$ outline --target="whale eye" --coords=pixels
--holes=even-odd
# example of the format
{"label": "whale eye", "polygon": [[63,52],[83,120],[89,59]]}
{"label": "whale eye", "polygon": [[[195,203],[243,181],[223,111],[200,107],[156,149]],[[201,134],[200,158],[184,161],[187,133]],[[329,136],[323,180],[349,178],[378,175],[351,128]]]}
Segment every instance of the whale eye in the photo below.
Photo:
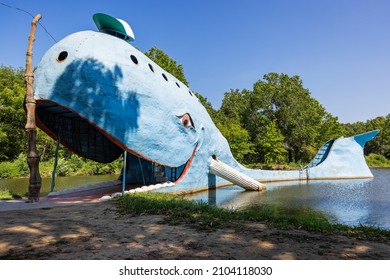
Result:
{"label": "whale eye", "polygon": [[185,115],[181,116],[178,117],[185,128],[195,128],[192,120],[189,114],[187,112]]}
{"label": "whale eye", "polygon": [[57,60],[58,62],[62,62],[63,61],[68,57],[68,53],[65,51],[63,51],[58,55]]}

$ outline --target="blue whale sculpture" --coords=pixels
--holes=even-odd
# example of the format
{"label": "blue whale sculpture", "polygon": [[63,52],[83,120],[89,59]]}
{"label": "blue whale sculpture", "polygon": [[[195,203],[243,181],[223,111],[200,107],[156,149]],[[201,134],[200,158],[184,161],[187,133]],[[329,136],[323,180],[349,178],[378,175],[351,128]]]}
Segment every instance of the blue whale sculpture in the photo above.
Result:
{"label": "blue whale sculpture", "polygon": [[232,183],[240,185],[249,190],[262,190],[264,182],[289,180],[318,179],[372,178],[372,174],[365,161],[363,151],[365,142],[372,139],[379,131],[374,131],[352,137],[330,140],[324,145],[311,163],[303,169],[294,171],[275,171],[247,169],[236,161],[232,155],[228,143],[213,122],[206,110],[192,91],[180,81],[160,67],[126,41],[107,33],[91,31],[82,31],[68,36],[50,48],[42,58],[35,73],[35,97],[37,102],[36,117],[38,127],[76,153],[92,160],[105,163],[115,160],[126,150],[128,154],[124,180],[128,183],[156,186],[156,182],[161,184],[157,191],[173,191],[189,192]]}

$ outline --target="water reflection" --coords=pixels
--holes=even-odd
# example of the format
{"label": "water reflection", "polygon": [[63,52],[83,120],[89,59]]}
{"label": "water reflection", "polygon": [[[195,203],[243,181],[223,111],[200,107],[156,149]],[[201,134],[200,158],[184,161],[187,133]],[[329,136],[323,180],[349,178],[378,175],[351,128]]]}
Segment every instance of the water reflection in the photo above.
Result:
{"label": "water reflection", "polygon": [[239,187],[235,186],[226,187],[211,191],[192,195],[192,199],[205,201],[218,206],[228,208],[237,208],[260,204],[271,204],[282,205],[290,207],[298,207],[302,206],[321,211],[327,215],[331,221],[349,225],[367,225],[376,226],[390,230],[390,188],[389,184],[390,178],[390,169],[373,169],[374,179],[341,180],[298,182],[290,182],[268,183],[266,192],[252,192],[246,191]]}
{"label": "water reflection", "polygon": [[[69,188],[92,183],[114,180],[118,178],[118,175],[108,174],[110,175],[76,176],[56,177],[55,187],[55,191]],[[13,193],[23,195],[28,192],[29,180],[28,178],[15,178],[11,179],[0,179],[0,190],[4,189],[8,189]],[[45,195],[50,192],[51,182],[51,178],[42,178],[41,196]]]}

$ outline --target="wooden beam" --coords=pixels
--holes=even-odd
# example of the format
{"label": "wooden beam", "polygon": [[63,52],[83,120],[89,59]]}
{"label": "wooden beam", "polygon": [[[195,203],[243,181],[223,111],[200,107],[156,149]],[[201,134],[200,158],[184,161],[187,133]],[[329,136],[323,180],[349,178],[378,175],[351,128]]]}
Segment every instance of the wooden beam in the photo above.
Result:
{"label": "wooden beam", "polygon": [[41,19],[41,15],[37,14],[34,18],[31,24],[31,28],[30,33],[28,40],[28,46],[26,56],[26,70],[25,74],[26,92],[26,97],[25,102],[27,118],[26,126],[25,127],[27,132],[28,138],[28,147],[27,160],[30,171],[29,184],[29,189],[28,202],[35,202],[39,201],[39,197],[41,186],[41,177],[39,171],[39,164],[40,158],[38,153],[36,149],[36,123],[35,119],[36,103],[34,96],[34,78],[32,62],[32,52],[33,44],[35,40],[35,34],[37,23]]}

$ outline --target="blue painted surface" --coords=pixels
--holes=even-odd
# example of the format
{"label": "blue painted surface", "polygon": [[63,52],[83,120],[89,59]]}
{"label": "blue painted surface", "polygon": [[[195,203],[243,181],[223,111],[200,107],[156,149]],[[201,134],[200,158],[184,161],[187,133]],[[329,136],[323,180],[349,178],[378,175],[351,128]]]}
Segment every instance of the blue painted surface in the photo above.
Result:
{"label": "blue painted surface", "polygon": [[[373,177],[365,162],[362,148],[366,142],[379,132],[371,132],[367,135],[336,139],[319,164],[301,171],[279,171],[251,170],[242,166],[233,158],[228,144],[211,119],[206,110],[195,96],[184,84],[162,69],[143,54],[126,42],[110,35],[91,31],[84,31],[69,35],[49,49],[42,59],[35,74],[35,96],[37,100],[37,121],[39,127],[54,138],[60,137],[60,142],[79,154],[100,162],[109,162],[120,156],[125,149],[129,152],[127,182],[140,182],[139,172],[143,172],[143,176],[153,181],[154,166],[165,165],[165,174],[169,181],[176,169],[176,185],[160,190],[165,191],[189,190],[207,186],[212,186],[226,183],[226,181],[209,173],[210,159],[214,156],[239,171],[259,181],[298,180],[303,177],[311,179],[368,178]],[[67,52],[66,59],[59,59],[62,52]]]}
{"label": "blue painted surface", "polygon": [[373,139],[379,132],[379,130],[376,130],[372,131],[365,133],[354,136],[354,140],[363,148],[364,148],[366,142],[367,142]]}

